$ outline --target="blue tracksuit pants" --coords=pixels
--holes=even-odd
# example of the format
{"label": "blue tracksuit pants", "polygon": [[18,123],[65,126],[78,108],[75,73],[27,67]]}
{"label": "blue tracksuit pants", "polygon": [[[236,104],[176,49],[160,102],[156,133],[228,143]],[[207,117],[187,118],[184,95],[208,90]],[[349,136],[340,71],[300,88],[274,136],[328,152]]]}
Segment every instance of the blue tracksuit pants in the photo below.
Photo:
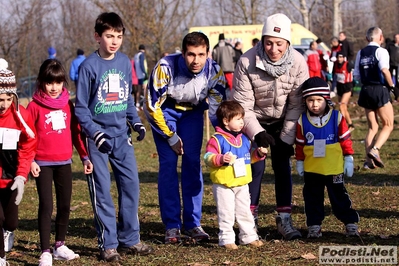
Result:
{"label": "blue tracksuit pants", "polygon": [[[153,131],[153,135],[159,157],[158,191],[161,216],[163,222],[167,230],[173,228],[180,228],[184,225],[185,230],[189,230],[196,226],[200,226],[202,211],[203,183],[201,164],[201,150],[203,138],[203,129],[204,121],[202,108],[198,108],[188,111],[181,111],[167,108],[163,112],[166,119],[172,124],[182,141],[184,154],[181,157],[181,183],[182,205],[180,199],[179,179],[177,167],[179,156],[172,150],[167,140],[159,134]],[[183,205],[183,214],[181,219],[181,208]]]}
{"label": "blue tracksuit pants", "polygon": [[[140,242],[138,214],[139,192],[139,183],[137,166],[133,147],[128,144],[127,139],[127,135],[123,135],[108,140],[112,147],[111,155],[99,153],[92,139],[88,139],[88,147],[89,155],[94,167],[92,174],[87,176],[88,185],[94,213],[94,218],[98,236],[98,244],[100,249],[107,249],[121,247],[129,247]],[[119,207],[118,214],[118,222],[116,219],[116,212],[111,193],[111,181],[110,172],[108,168],[108,162],[110,163],[116,183],[118,191],[118,203]]]}

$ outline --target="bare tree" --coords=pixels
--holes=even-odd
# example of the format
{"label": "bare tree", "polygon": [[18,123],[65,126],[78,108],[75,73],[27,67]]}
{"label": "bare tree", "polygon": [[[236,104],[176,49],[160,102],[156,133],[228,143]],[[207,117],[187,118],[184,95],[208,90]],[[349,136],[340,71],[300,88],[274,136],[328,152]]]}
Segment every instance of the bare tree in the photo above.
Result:
{"label": "bare tree", "polygon": [[312,11],[315,6],[318,2],[318,0],[312,0],[308,2],[307,0],[299,0],[299,4],[298,1],[290,0],[289,1],[289,2],[296,10],[300,12],[303,22],[303,26],[308,29],[311,30],[312,30],[311,23],[311,17]]}

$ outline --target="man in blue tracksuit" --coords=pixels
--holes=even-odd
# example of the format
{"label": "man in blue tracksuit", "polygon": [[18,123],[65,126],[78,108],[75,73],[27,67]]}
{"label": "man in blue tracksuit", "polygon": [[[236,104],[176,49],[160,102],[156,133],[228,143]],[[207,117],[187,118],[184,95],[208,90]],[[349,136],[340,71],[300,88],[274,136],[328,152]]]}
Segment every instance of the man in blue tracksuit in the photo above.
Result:
{"label": "man in blue tracksuit", "polygon": [[[152,71],[147,89],[147,97],[144,111],[151,125],[154,139],[159,157],[159,165],[158,188],[161,217],[166,228],[165,243],[179,243],[183,226],[186,234],[197,240],[206,240],[210,237],[202,228],[200,223],[202,208],[203,183],[200,154],[203,140],[204,111],[209,108],[209,116],[213,126],[217,125],[216,116],[216,109],[225,98],[226,83],[223,72],[218,64],[208,57],[209,47],[209,39],[203,33],[195,32],[186,35],[183,40],[181,54],[172,54],[161,59]],[[181,178],[181,184],[183,205],[180,201],[179,182],[177,168],[178,155],[182,155]],[[181,219],[181,206],[183,206],[183,214]]]}
{"label": "man in blue tracksuit", "polygon": [[[145,135],[145,128],[141,122],[134,105],[131,94],[132,82],[132,70],[130,60],[125,54],[118,52],[122,42],[125,29],[121,19],[116,13],[103,13],[97,18],[95,26],[95,38],[100,48],[90,55],[80,66],[78,80],[75,113],[83,129],[87,136],[89,157],[95,168],[92,174],[87,176],[97,232],[101,258],[108,262],[121,260],[118,252],[131,253],[144,255],[153,253],[153,249],[140,241],[138,214],[139,192],[138,172],[133,148],[127,137],[128,128],[127,122],[131,124],[135,131],[139,133],[137,140],[141,141]],[[118,191],[118,221],[116,221],[116,213],[111,194],[111,180],[108,165],[108,161],[113,171]]]}

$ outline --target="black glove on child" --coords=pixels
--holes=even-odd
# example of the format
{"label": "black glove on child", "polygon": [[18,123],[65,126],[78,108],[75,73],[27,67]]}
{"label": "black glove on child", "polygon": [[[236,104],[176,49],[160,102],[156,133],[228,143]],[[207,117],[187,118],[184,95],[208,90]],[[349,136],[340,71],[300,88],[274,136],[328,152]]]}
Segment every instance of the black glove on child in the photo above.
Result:
{"label": "black glove on child", "polygon": [[143,124],[139,123],[135,123],[133,127],[134,131],[138,132],[139,134],[139,136],[137,136],[137,140],[140,141],[144,139],[146,132],[146,130]]}
{"label": "black glove on child", "polygon": [[110,136],[103,132],[99,131],[97,131],[94,135],[93,139],[98,150],[102,153],[108,153],[110,152],[112,147],[111,146],[107,141],[107,139],[110,139]]}
{"label": "black glove on child", "polygon": [[255,136],[255,142],[259,148],[260,147],[268,148],[270,144],[271,145],[273,146],[275,145],[275,141],[273,137],[265,131],[262,131],[256,135]]}

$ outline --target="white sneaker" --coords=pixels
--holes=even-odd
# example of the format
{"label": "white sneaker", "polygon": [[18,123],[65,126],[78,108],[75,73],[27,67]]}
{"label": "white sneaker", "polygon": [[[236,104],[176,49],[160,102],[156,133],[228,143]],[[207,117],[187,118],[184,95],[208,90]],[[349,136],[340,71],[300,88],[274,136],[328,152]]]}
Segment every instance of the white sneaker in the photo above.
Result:
{"label": "white sneaker", "polygon": [[301,233],[293,227],[290,213],[279,213],[276,217],[277,231],[283,236],[285,240],[290,240],[297,239],[302,237]]}
{"label": "white sneaker", "polygon": [[52,266],[52,256],[50,252],[43,252],[41,256],[40,255],[39,266]]}
{"label": "white sneaker", "polygon": [[307,238],[320,238],[322,235],[321,230],[321,226],[319,225],[313,225],[308,227],[308,233]]}
{"label": "white sneaker", "polygon": [[65,245],[61,245],[63,246],[56,248],[58,249],[54,249],[53,254],[55,260],[71,260],[76,259],[80,257],[79,254],[74,253],[74,252]]}
{"label": "white sneaker", "polygon": [[346,236],[348,237],[355,236],[359,236],[358,227],[356,224],[350,223],[346,225]]}
{"label": "white sneaker", "polygon": [[4,241],[4,251],[7,252],[11,251],[12,248],[14,243],[14,232],[6,230],[3,229]]}
{"label": "white sneaker", "polygon": [[7,262],[5,257],[3,258],[0,257],[0,266],[9,266],[9,263]]}

